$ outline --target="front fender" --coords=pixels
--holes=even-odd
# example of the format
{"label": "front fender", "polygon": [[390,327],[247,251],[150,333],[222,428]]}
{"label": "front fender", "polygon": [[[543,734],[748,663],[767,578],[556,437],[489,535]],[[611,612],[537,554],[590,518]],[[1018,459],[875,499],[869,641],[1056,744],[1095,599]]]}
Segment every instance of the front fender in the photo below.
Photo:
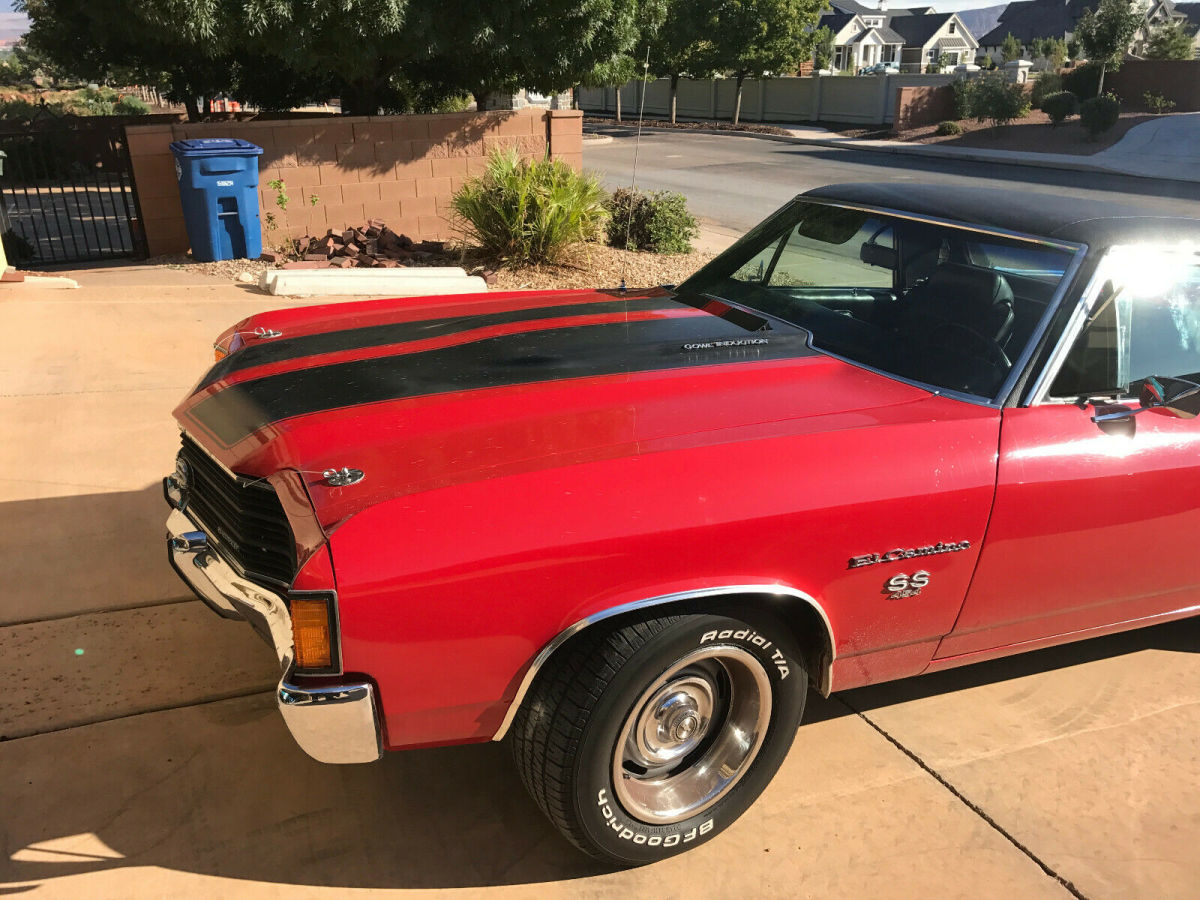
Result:
{"label": "front fender", "polygon": [[[346,669],[368,673],[377,683],[392,748],[487,740],[499,730],[532,660],[566,628],[604,611],[668,594],[736,585],[784,585],[815,598],[831,623],[837,657],[852,657],[893,647],[918,647],[949,630],[962,603],[986,522],[994,485],[996,415],[991,410],[944,420],[812,434],[773,433],[758,439],[672,449],[469,482],[388,500],[356,514],[331,534],[331,547],[338,578]],[[853,556],[940,541],[970,541],[971,550],[921,560],[933,580],[918,602],[889,601],[880,588],[905,562],[848,568]],[[880,465],[906,443],[917,450],[911,464]]]}

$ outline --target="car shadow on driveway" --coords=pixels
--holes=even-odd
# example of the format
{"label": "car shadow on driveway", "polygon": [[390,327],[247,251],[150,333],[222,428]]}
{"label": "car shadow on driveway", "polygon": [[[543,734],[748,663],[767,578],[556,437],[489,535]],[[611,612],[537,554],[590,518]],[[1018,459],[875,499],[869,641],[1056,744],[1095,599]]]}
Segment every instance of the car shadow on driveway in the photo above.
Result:
{"label": "car shadow on driveway", "polygon": [[[396,753],[368,766],[325,766],[306,758],[291,739],[268,693],[128,717],[81,728],[0,743],[4,802],[0,894],[65,876],[135,865],[274,884],[371,888],[463,888],[569,880],[607,871],[571,848],[552,828],[522,789],[503,745],[487,744]],[[1147,650],[1195,652],[1200,645],[1200,620],[1194,619],[849,693],[854,707],[867,710]],[[808,723],[851,714],[844,702],[812,697]]]}
{"label": "car shadow on driveway", "polygon": [[293,742],[275,708],[272,693],[148,714],[0,744],[0,768],[4,773],[3,857],[0,861],[0,894],[21,884],[113,868],[153,866],[206,875],[276,884],[370,888],[438,888],[533,883],[575,878],[605,871],[569,846],[552,828],[524,791],[502,745],[494,744],[393,753],[371,766],[326,766],[310,760]]}
{"label": "car shadow on driveway", "polygon": [[[920,676],[847,691],[842,695],[854,709],[864,712],[889,706],[1004,682],[1150,650],[1192,653],[1200,652],[1200,616],[1086,640]],[[843,710],[850,715],[852,711],[840,703],[832,706],[831,714]]]}

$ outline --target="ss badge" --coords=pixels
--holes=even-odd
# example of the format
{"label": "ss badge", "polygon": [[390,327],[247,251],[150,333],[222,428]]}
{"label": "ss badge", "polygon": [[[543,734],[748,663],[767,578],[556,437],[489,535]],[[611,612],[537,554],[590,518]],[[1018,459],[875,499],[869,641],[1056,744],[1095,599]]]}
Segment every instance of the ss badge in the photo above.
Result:
{"label": "ss badge", "polygon": [[883,593],[887,594],[889,600],[894,600],[910,598],[920,595],[922,589],[928,585],[930,580],[930,575],[927,571],[919,570],[911,575],[899,574],[891,577],[885,584]]}

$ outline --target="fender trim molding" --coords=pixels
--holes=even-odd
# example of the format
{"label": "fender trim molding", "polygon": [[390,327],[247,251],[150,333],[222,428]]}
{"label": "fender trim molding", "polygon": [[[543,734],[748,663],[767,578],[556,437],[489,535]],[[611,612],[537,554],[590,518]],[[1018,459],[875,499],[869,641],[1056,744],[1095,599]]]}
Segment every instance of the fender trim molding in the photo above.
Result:
{"label": "fender trim molding", "polygon": [[588,626],[612,617],[637,610],[690,600],[743,594],[771,595],[802,600],[819,614],[824,625],[830,648],[828,661],[819,683],[821,691],[827,696],[833,689],[832,669],[836,651],[833,628],[824,609],[813,597],[794,588],[778,584],[755,584],[709,588],[678,592],[623,604],[596,612],[567,627],[542,648],[528,668],[498,730],[492,737],[492,741],[501,741],[506,735],[535,677],[557,649]]}

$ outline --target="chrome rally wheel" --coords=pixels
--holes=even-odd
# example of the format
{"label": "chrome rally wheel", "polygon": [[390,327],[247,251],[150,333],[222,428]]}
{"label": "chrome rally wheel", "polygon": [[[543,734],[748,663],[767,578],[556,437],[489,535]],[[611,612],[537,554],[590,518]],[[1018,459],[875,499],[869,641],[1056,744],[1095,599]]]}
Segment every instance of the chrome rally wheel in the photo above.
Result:
{"label": "chrome rally wheel", "polygon": [[614,758],[613,778],[617,800],[632,816],[649,824],[672,824],[698,814],[714,805],[748,770],[763,743],[770,720],[772,693],[769,677],[761,662],[747,651],[729,644],[699,649],[683,658],[647,689],[637,701],[622,730]]}
{"label": "chrome rally wheel", "polygon": [[739,612],[731,615],[709,613],[652,618],[591,627],[556,653],[540,671],[509,732],[517,766],[531,795],[564,836],[584,852],[618,866],[642,865],[688,850],[710,839],[735,821],[757,798],[786,756],[802,713],[808,687],[805,669],[790,632],[778,623]]}

